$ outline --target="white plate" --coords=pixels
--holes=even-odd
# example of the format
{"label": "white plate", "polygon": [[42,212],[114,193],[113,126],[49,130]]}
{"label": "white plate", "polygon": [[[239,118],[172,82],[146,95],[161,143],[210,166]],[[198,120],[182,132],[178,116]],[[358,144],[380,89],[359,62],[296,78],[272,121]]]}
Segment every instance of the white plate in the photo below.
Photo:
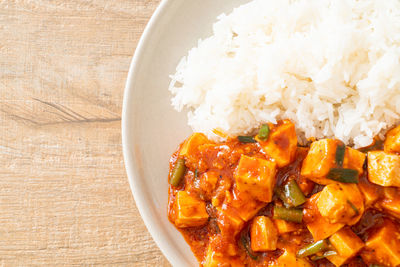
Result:
{"label": "white plate", "polygon": [[169,158],[179,144],[191,133],[191,129],[187,126],[186,114],[174,111],[170,104],[170,94],[168,90],[169,79],[181,57],[187,54],[188,49],[196,45],[199,38],[205,38],[212,33],[212,25],[216,20],[218,14],[231,12],[233,8],[250,0],[164,0],[153,15],[144,32],[137,48],[131,64],[124,94],[122,118],[122,139],[125,164],[132,192],[141,215],[151,235],[164,254],[173,266],[198,266],[198,263],[181,235],[167,219],[167,209],[168,187],[167,181]]}

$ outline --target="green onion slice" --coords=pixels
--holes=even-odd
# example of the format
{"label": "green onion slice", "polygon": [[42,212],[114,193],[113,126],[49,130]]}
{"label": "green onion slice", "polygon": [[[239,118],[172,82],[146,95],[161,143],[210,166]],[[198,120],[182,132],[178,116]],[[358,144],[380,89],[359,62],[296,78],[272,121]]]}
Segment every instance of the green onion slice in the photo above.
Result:
{"label": "green onion slice", "polygon": [[331,168],[328,174],[327,173],[327,178],[333,180],[344,183],[358,183],[358,171],[353,169],[339,168]]}
{"label": "green onion slice", "polygon": [[258,256],[254,254],[254,253],[249,245],[250,242],[248,237],[246,237],[246,234],[242,233],[241,237],[240,241],[241,239],[242,244],[250,258],[254,260],[258,260]]}
{"label": "green onion slice", "polygon": [[303,215],[303,211],[300,209],[290,208],[286,208],[278,206],[274,206],[273,213],[273,219],[279,219],[292,222],[301,223],[302,221]]}
{"label": "green onion slice", "polygon": [[176,187],[179,186],[183,179],[186,170],[185,161],[183,158],[179,158],[176,162],[176,163],[173,169],[170,180],[170,184]]}
{"label": "green onion slice", "polygon": [[276,188],[275,192],[278,197],[282,200],[286,208],[287,207],[296,207],[304,203],[305,203],[306,199],[303,193],[297,183],[294,179],[292,179],[283,186]]}
{"label": "green onion slice", "polygon": [[237,137],[240,142],[245,143],[256,143],[256,140],[251,136],[239,136]]}
{"label": "green onion slice", "polygon": [[342,168],[344,159],[346,147],[342,142],[340,145],[339,143],[336,149],[335,159],[336,163],[340,168],[341,166]]}
{"label": "green onion slice", "polygon": [[270,129],[268,125],[269,124],[263,124],[259,131],[258,136],[259,139],[263,141],[266,141],[268,139],[270,131]]}
{"label": "green onion slice", "polygon": [[359,215],[359,211],[357,207],[349,200],[347,200],[347,202],[354,211],[355,211],[357,217]]}
{"label": "green onion slice", "polygon": [[318,256],[316,255],[311,258],[311,260],[315,261],[325,258],[329,256],[337,255],[337,252],[332,250],[324,252],[321,256]]}
{"label": "green onion slice", "polygon": [[327,240],[321,240],[316,242],[315,242],[301,249],[297,252],[297,257],[301,258],[316,254],[316,253],[320,252],[325,251],[329,248],[329,245]]}

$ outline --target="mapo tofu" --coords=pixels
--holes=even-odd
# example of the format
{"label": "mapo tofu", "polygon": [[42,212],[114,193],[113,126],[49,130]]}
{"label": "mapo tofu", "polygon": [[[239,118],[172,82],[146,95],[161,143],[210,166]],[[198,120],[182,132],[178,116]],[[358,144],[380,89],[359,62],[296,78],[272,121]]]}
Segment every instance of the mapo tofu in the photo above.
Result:
{"label": "mapo tofu", "polygon": [[357,150],[347,146],[339,140],[329,139],[314,140],[307,146],[299,146],[294,124],[287,119],[274,124],[264,124],[256,135],[232,137],[223,142],[216,143],[200,133],[195,133],[186,140],[172,156],[170,161],[168,217],[186,239],[201,266],[395,266],[400,266],[400,127],[388,131],[388,137],[383,146],[372,146]]}

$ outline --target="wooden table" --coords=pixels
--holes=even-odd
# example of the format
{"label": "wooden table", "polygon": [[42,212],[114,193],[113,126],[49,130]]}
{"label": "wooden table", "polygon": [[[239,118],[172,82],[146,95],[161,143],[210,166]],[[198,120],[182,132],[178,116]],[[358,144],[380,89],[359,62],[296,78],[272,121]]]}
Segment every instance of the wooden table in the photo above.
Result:
{"label": "wooden table", "polygon": [[147,22],[160,0],[39,0],[24,1],[6,0],[0,2],[0,266],[69,265],[169,266],[147,231],[137,210],[129,188],[123,162],[120,131],[123,90],[130,62],[137,43]]}

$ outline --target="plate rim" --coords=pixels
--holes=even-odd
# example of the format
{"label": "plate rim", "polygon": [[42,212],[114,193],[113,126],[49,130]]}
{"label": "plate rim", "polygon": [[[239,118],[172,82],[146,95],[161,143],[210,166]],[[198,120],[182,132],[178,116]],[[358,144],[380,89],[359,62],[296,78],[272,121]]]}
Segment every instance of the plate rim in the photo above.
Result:
{"label": "plate rim", "polygon": [[133,163],[133,157],[130,155],[128,145],[128,132],[127,121],[129,117],[128,110],[130,96],[133,90],[133,85],[136,75],[138,67],[138,64],[142,59],[146,44],[149,40],[151,35],[150,33],[156,28],[160,17],[166,10],[169,5],[173,0],[161,0],[158,6],[153,13],[146,26],[140,38],[131,61],[124,89],[123,98],[121,123],[122,149],[125,168],[130,187],[136,206],[143,221],[148,231],[158,247],[169,262],[174,266],[182,265],[182,262],[175,258],[168,248],[168,243],[166,239],[157,228],[151,217],[150,211],[144,208],[145,200],[144,195],[140,192],[137,180],[137,168]]}

